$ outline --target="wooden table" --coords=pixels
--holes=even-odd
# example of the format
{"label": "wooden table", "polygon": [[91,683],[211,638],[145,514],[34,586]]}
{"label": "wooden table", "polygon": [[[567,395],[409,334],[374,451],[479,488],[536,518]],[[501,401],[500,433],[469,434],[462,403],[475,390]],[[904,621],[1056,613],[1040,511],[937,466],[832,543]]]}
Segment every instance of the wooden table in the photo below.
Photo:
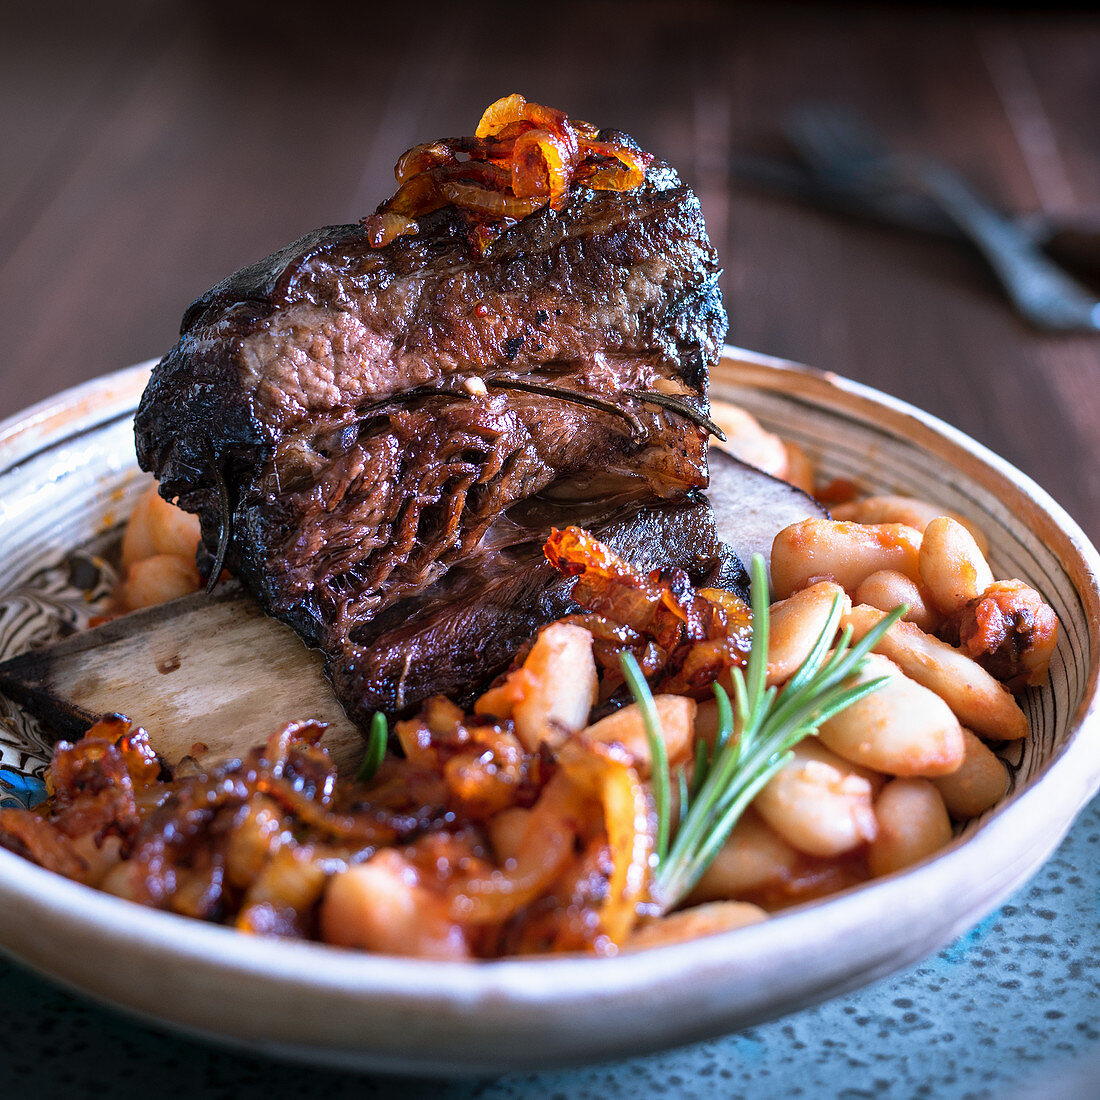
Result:
{"label": "wooden table", "polygon": [[677,166],[698,193],[723,263],[731,342],[854,377],[930,410],[999,452],[1048,489],[1096,540],[1100,528],[1100,337],[1039,336],[1013,314],[979,259],[964,248],[812,210],[736,185],[728,172],[730,152],[775,133],[787,108],[801,100],[829,98],[858,107],[899,147],[945,158],[1006,209],[1100,216],[1100,22],[1081,13],[1047,15],[701,2],[501,5],[475,0],[445,4],[281,4],[134,0],[106,5],[30,6],[6,14],[0,48],[0,329],[7,339],[0,365],[0,415],[6,416],[66,386],[167,350],[186,304],[225,275],[321,224],[358,220],[393,190],[392,163],[405,148],[428,137],[469,132],[487,102],[513,90],[627,132]]}
{"label": "wooden table", "polygon": [[356,220],[393,191],[392,163],[406,147],[429,136],[469,132],[487,101],[512,90],[627,131],[676,165],[698,192],[722,260],[731,342],[852,376],[922,406],[978,438],[1040,481],[1096,540],[1100,531],[1100,413],[1100,338],[1037,335],[1012,313],[980,260],[964,248],[793,205],[734,184],[727,169],[730,152],[776,132],[785,111],[801,99],[830,98],[859,107],[900,148],[934,153],[961,169],[990,196],[1011,209],[1100,216],[1100,23],[1081,14],[1040,16],[687,2],[532,6],[483,3],[394,5],[389,13],[351,2],[328,4],[322,17],[306,16],[308,5],[136,2],[75,6],[62,22],[32,5],[9,17],[0,46],[0,320],[7,344],[0,366],[0,414],[6,415],[77,381],[166,351],[186,304],[221,277],[320,224]]}

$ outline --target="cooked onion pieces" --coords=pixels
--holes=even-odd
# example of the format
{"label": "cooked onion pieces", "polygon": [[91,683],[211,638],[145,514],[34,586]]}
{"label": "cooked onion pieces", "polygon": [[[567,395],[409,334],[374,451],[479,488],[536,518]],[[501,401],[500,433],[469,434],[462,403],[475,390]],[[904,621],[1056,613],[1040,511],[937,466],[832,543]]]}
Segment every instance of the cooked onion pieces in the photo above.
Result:
{"label": "cooked onion pieces", "polygon": [[451,903],[451,911],[455,919],[468,924],[482,924],[503,921],[540,896],[551,885],[573,853],[577,822],[585,813],[583,794],[564,772],[559,772],[546,786],[528,818],[518,856],[509,869],[492,871],[481,877],[470,878],[456,890]]}
{"label": "cooked onion pieces", "polygon": [[574,182],[595,190],[630,191],[642,185],[652,155],[622,142],[598,139],[598,129],[555,109],[528,102],[519,94],[511,94],[490,105],[482,116],[474,135],[440,140],[415,146],[400,156],[394,169],[399,191],[362,222],[372,247],[379,248],[420,230],[416,219],[448,205],[456,208],[467,220],[470,242],[482,250],[503,228],[544,207],[561,209]]}
{"label": "cooked onion pieces", "polygon": [[644,788],[637,773],[621,750],[607,744],[565,742],[558,753],[558,762],[565,774],[591,798],[597,799],[601,805],[612,865],[605,897],[597,910],[602,932],[612,944],[621,944],[631,932],[637,919],[638,907],[647,892],[650,855],[653,849],[653,822]]}
{"label": "cooked onion pieces", "polygon": [[[737,595],[715,589],[696,590],[685,573],[675,568],[641,573],[582,528],[552,529],[544,548],[548,562],[564,575],[579,577],[570,597],[593,614],[572,620],[589,629],[597,640],[596,659],[603,664],[604,683],[618,686],[623,682],[618,653],[629,647],[656,692],[708,697],[711,683],[725,670],[743,663],[750,645],[749,608]],[[615,631],[607,630],[608,623],[617,625]]]}

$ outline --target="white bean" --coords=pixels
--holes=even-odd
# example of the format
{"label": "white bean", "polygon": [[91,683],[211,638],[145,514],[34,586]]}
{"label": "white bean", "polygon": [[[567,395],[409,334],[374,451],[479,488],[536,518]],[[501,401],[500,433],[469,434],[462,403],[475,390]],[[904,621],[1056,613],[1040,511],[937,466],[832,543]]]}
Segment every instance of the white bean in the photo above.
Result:
{"label": "white bean", "polygon": [[813,465],[803,449],[798,444],[785,440],[784,445],[787,455],[787,468],[783,479],[801,489],[808,494],[812,496],[815,490],[815,473]]}
{"label": "white bean", "polygon": [[877,831],[877,823],[872,804],[872,786],[867,780],[851,773],[847,774],[805,751],[804,742],[793,749],[793,758],[758,793],[752,805],[773,830],[799,850],[810,855],[828,857],[839,855],[873,839]]}
{"label": "white bean", "polygon": [[[640,707],[635,702],[612,713],[585,729],[581,735],[584,740],[620,744],[630,756],[634,767],[642,778],[648,778],[652,772],[652,758]],[[671,694],[659,694],[653,697],[670,764],[684,761],[691,754],[697,705],[692,698]]]}
{"label": "white bean", "polygon": [[131,513],[123,534],[121,549],[121,562],[124,571],[137,561],[153,556],[157,552],[153,542],[153,534],[151,528],[151,512],[153,501],[160,498],[156,486],[151,484],[139,497]]}
{"label": "white bean", "polygon": [[187,560],[193,560],[201,535],[200,523],[198,517],[165,500],[158,493],[153,496],[150,506],[150,526],[153,544],[157,552],[175,554]]}
{"label": "white bean", "polygon": [[127,567],[142,559],[158,554],[172,554],[193,562],[200,537],[200,526],[198,517],[163,499],[154,484],[142,494],[132,512],[122,539],[122,564]]}
{"label": "white bean", "polygon": [[129,569],[126,579],[120,588],[118,597],[128,610],[135,610],[156,605],[197,591],[201,582],[196,566],[173,554],[157,554],[135,562]]}
{"label": "white bean", "polygon": [[429,698],[422,707],[419,718],[436,737],[443,738],[452,735],[464,720],[465,715],[461,707],[444,696],[438,695]]}
{"label": "white bean", "polygon": [[718,901],[692,907],[643,924],[631,934],[624,945],[624,950],[630,951],[682,942],[704,936],[737,929],[766,920],[768,916],[765,910],[751,903],[731,901]]}
{"label": "white bean", "polygon": [[776,597],[782,599],[803,588],[822,580],[834,581],[851,594],[867,576],[882,569],[895,569],[914,580],[918,579],[918,559],[921,535],[912,528],[898,524],[864,525],[859,523],[810,518],[780,530],[772,544],[771,575]]}
{"label": "white bean", "polygon": [[952,615],[969,602],[982,594],[993,582],[992,572],[975,541],[965,527],[948,517],[940,517],[931,521],[926,527],[919,555],[919,566],[921,578],[930,593],[937,609],[945,615]]}
{"label": "white bean", "polygon": [[750,808],[743,815],[690,895],[691,902],[734,899],[743,895],[781,886],[792,879],[803,860],[802,854],[777,834]]}
{"label": "white bean", "polygon": [[514,806],[498,812],[488,821],[486,826],[493,849],[500,863],[515,859],[519,856],[531,811],[522,807]]}
{"label": "white bean", "polygon": [[946,807],[939,792],[930,780],[915,778],[898,778],[887,784],[875,804],[879,827],[878,835],[869,848],[869,865],[873,875],[880,876],[906,868],[922,860],[947,845],[952,838],[952,830]]}
{"label": "white bean", "polygon": [[963,516],[918,498],[899,495],[876,495],[859,500],[842,503],[830,509],[834,518],[870,524],[889,523],[899,523],[907,525],[923,533],[928,523],[937,517],[948,516],[967,528],[984,554],[988,552],[988,540],[980,528]]}
{"label": "white bean", "polygon": [[[961,723],[985,738],[997,740],[1017,739],[1027,736],[1027,719],[1010,693],[972,659],[938,639],[925,634],[912,624],[900,622],[894,624],[875,647],[876,651],[890,658],[911,678],[937,694],[948,704]],[[881,611],[865,605],[855,605],[844,622],[852,626],[854,639],[859,640],[884,616]]]}
{"label": "white bean", "polygon": [[108,869],[98,883],[98,888],[111,895],[133,901],[137,900],[145,895],[145,882],[137,860],[119,860]]}
{"label": "white bean", "polygon": [[942,621],[942,617],[932,604],[928,591],[903,574],[892,570],[880,570],[866,578],[857,588],[853,598],[855,602],[872,606],[887,613],[902,605],[909,606],[904,621],[912,622],[926,632],[934,632]]}
{"label": "white bean", "polygon": [[808,655],[825,627],[835,601],[839,601],[842,613],[850,611],[851,601],[840,586],[831,582],[819,582],[794,594],[771,607],[769,619],[768,685],[781,684],[791,677]]}
{"label": "white bean", "polygon": [[714,440],[713,445],[720,447],[740,460],[780,478],[786,476],[788,464],[788,455],[783,443],[778,436],[764,429],[752,415],[738,406],[719,400],[712,399],[710,416],[722,430],[726,437],[725,441]]}
{"label": "white bean", "polygon": [[590,632],[574,624],[553,623],[540,633],[522,667],[521,694],[512,711],[516,735],[528,752],[535,752],[543,740],[554,748],[586,725],[589,712],[597,697],[598,682]]}
{"label": "white bean", "polygon": [[88,886],[99,886],[111,871],[122,862],[121,851],[121,842],[118,836],[107,836],[97,843],[96,830],[71,838],[72,849],[85,865],[85,870],[81,880]]}
{"label": "white bean", "polygon": [[890,660],[872,653],[855,682],[864,683],[881,676],[887,677],[886,683],[822,724],[819,731],[820,740],[830,749],[847,760],[891,775],[924,776],[947,774],[959,767],[964,757],[964,742],[959,722],[948,706],[935,694],[909,678]]}
{"label": "white bean", "polygon": [[870,785],[873,797],[877,796],[887,781],[887,777],[883,773],[845,759],[831,750],[817,736],[810,736],[801,741],[797,747],[798,755],[803,758],[816,760],[831,767],[843,776],[855,776],[865,781]]}
{"label": "white bean", "polygon": [[415,870],[396,850],[384,849],[367,861],[332,877],[327,886],[320,909],[321,938],[327,943],[382,953],[444,959],[468,958],[469,952],[461,927],[450,920],[443,900],[419,884]]}
{"label": "white bean", "polygon": [[1008,775],[1004,762],[970,731],[964,728],[965,754],[963,762],[957,771],[949,775],[934,778],[933,782],[940,793],[952,818],[959,820],[966,820],[978,816],[996,804],[1006,793]]}

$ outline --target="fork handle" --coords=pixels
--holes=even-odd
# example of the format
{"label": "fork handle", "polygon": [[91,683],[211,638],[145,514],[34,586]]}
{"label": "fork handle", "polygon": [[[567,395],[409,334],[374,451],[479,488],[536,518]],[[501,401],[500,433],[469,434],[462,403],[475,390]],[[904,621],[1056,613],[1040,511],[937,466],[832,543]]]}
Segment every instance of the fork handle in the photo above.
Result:
{"label": "fork handle", "polygon": [[916,172],[923,189],[977,246],[990,264],[1020,313],[1037,327],[1059,332],[1100,330],[1100,303],[1082,287],[1045,258],[1031,238],[1017,226],[988,207],[962,179],[946,168],[928,162],[918,165]]}

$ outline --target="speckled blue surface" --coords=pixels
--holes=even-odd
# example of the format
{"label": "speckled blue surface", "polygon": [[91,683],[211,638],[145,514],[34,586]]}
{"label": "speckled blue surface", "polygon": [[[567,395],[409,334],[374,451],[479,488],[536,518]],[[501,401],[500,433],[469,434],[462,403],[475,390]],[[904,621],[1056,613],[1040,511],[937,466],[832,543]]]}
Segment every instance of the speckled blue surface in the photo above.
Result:
{"label": "speckled blue surface", "polygon": [[853,994],[739,1034],[650,1057],[575,1070],[510,1076],[494,1080],[443,1082],[374,1077],[295,1066],[230,1052],[146,1028],[61,991],[0,958],[0,1096],[129,1098],[264,1097],[336,1100],[429,1096],[442,1100],[539,1098],[700,1097],[838,1097],[929,1097],[938,1100],[1089,1100],[1100,1095],[1100,801],[1093,801],[1049,863],[997,913],[929,960]]}

